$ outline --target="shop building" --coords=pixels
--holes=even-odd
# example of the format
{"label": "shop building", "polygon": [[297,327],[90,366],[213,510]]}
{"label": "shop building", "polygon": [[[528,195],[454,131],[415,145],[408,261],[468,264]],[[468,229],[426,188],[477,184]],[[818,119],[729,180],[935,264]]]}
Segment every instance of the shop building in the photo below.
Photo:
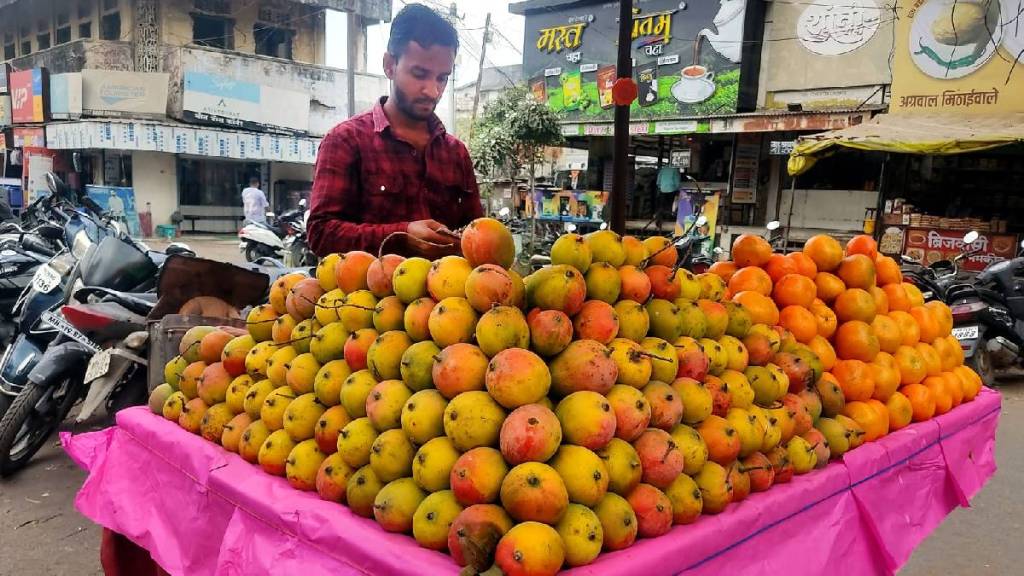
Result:
{"label": "shop building", "polygon": [[[174,222],[183,231],[234,232],[241,220],[240,192],[251,176],[259,177],[275,211],[290,207],[309,192],[319,138],[353,111],[367,109],[387,88],[386,78],[365,73],[365,28],[391,16],[390,0],[299,0],[0,0],[0,35],[3,39],[5,89],[0,89],[0,121],[3,125],[9,189],[20,179],[22,204],[41,191],[43,174],[52,167],[78,184],[96,187],[99,194],[127,195],[142,221],[153,226]],[[349,11],[353,34],[354,106],[350,106],[347,71],[326,66],[326,13],[328,9]]]}
{"label": "shop building", "polygon": [[[796,136],[859,124],[884,107],[889,74],[885,63],[893,33],[885,18],[859,24],[850,32],[855,38],[839,37],[837,29],[819,30],[814,23],[834,18],[808,18],[806,9],[826,12],[830,3],[769,3],[732,0],[681,3],[667,0],[635,1],[632,28],[633,77],[640,91],[630,110],[630,171],[627,188],[627,231],[638,234],[665,233],[681,226],[691,207],[701,204],[718,227],[708,231],[726,246],[737,233],[757,229],[787,211],[792,196],[807,205],[806,190],[793,190],[785,170],[785,158]],[[611,191],[612,128],[618,7],[613,3],[546,0],[533,0],[510,5],[511,12],[525,14],[524,75],[533,94],[558,114],[568,145],[588,152],[586,189],[606,193]],[[804,207],[806,222],[792,222],[808,230],[859,230],[863,224],[863,202],[873,203],[868,183],[839,181],[826,184],[844,191],[830,209],[819,203]],[[848,13],[857,2],[835,1],[835,8]]]}
{"label": "shop building", "polygon": [[[875,232],[881,252],[903,254],[927,264],[970,251],[960,264],[966,270],[978,271],[995,262],[1016,256],[1024,226],[1020,216],[1024,207],[1024,27],[1019,26],[1017,4],[993,2],[960,23],[956,35],[944,24],[949,18],[950,4],[930,0],[913,4],[897,22],[893,37],[891,98],[887,112],[861,125],[800,138],[788,167],[799,182],[827,169],[828,162],[849,162],[851,158],[870,158],[879,171],[880,191],[876,209],[878,224]],[[964,247],[963,236],[972,229],[981,234],[973,245]]]}

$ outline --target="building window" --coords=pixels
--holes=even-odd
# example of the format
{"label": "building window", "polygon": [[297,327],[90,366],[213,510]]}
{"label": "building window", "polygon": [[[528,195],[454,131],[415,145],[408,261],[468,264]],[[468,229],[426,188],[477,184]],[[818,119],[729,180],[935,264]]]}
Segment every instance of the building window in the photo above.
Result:
{"label": "building window", "polygon": [[91,0],[81,0],[77,6],[78,30],[78,38],[92,38],[93,34],[92,26],[92,22],[95,16],[94,5]]}
{"label": "building window", "polygon": [[234,49],[233,26],[233,21],[225,18],[193,13],[193,43],[200,46],[222,49]]}
{"label": "building window", "polygon": [[102,11],[100,23],[100,37],[104,40],[121,40],[121,19],[118,0],[103,0],[102,5]]}
{"label": "building window", "polygon": [[25,56],[31,54],[32,50],[31,39],[31,32],[28,25],[23,24],[19,27],[20,49],[20,55]]}
{"label": "building window", "polygon": [[292,59],[292,43],[293,31],[257,23],[254,27],[253,34],[255,41],[255,54],[286,59]]}
{"label": "building window", "polygon": [[46,33],[41,33],[37,35],[37,44],[39,50],[45,50],[50,48],[50,35],[47,31]]}
{"label": "building window", "polygon": [[63,44],[71,41],[71,29],[69,13],[67,12],[57,14],[56,19],[55,44]]}
{"label": "building window", "polygon": [[83,22],[79,23],[78,30],[78,38],[92,38],[92,27],[91,22]]}
{"label": "building window", "polygon": [[103,14],[101,21],[101,38],[104,40],[121,40],[121,19],[119,11],[111,14]]}
{"label": "building window", "polygon": [[78,4],[77,11],[77,15],[79,20],[90,20],[93,16],[93,4],[91,0],[81,0]]}
{"label": "building window", "polygon": [[3,46],[4,54],[4,60],[9,60],[16,57],[16,41],[13,32],[5,32]]}
{"label": "building window", "polygon": [[21,55],[24,56],[31,54],[32,50],[31,49],[31,40],[25,40],[21,42]]}

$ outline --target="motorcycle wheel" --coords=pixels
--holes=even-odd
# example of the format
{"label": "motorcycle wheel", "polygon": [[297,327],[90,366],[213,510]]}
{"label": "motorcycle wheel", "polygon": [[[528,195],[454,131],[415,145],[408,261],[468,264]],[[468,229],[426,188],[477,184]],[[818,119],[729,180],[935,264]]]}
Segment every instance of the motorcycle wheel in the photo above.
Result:
{"label": "motorcycle wheel", "polygon": [[253,262],[257,260],[261,255],[257,245],[251,242],[246,245],[244,254],[247,262]]}
{"label": "motorcycle wheel", "polygon": [[993,387],[996,383],[995,372],[990,353],[987,347],[987,342],[982,340],[978,345],[974,354],[967,362],[970,368],[974,370],[980,377],[985,387]]}
{"label": "motorcycle wheel", "polygon": [[0,477],[6,477],[24,468],[66,416],[77,399],[81,390],[81,381],[69,374],[57,389],[64,392],[61,398],[55,395],[54,401],[58,402],[56,412],[43,415],[38,414],[35,408],[47,391],[47,387],[31,383],[18,395],[0,421]]}

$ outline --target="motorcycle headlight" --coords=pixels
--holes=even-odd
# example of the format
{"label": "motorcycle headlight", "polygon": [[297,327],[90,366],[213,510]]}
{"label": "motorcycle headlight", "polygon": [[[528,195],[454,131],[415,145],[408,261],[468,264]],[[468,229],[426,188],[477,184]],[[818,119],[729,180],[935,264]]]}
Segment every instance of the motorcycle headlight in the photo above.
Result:
{"label": "motorcycle headlight", "polygon": [[93,243],[85,230],[81,230],[76,233],[73,239],[71,250],[72,255],[77,259],[82,259],[93,244]]}
{"label": "motorcycle headlight", "polygon": [[62,276],[67,275],[74,267],[76,260],[72,255],[66,252],[63,252],[53,257],[48,263],[47,265]]}

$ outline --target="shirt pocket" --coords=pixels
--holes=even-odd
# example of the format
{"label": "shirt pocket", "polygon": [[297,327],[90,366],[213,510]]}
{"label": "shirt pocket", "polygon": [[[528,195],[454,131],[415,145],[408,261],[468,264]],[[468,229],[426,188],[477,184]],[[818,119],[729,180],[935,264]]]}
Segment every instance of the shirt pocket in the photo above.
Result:
{"label": "shirt pocket", "polygon": [[364,221],[379,223],[385,223],[403,221],[408,218],[406,180],[401,174],[389,172],[364,173],[364,182],[363,217]]}

